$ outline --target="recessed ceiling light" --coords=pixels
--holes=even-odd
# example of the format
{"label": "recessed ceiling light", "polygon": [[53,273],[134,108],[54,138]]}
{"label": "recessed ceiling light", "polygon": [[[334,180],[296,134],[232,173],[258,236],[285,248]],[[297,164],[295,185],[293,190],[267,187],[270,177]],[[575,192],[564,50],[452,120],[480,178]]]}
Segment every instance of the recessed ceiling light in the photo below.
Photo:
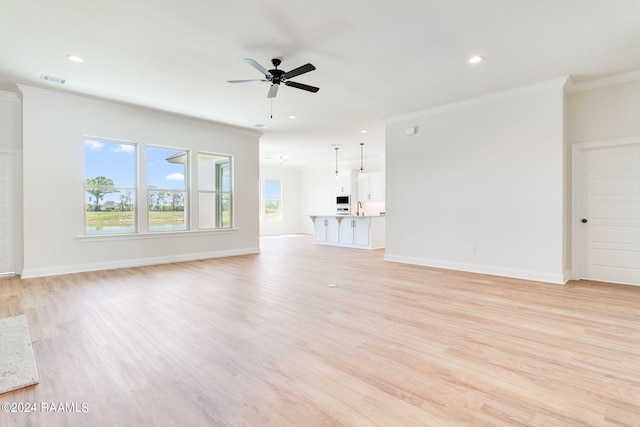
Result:
{"label": "recessed ceiling light", "polygon": [[367,133],[367,130],[361,130],[360,133],[365,134]]}
{"label": "recessed ceiling light", "polygon": [[66,55],[67,59],[73,62],[80,63],[84,62],[84,61],[81,57],[73,55]]}
{"label": "recessed ceiling light", "polygon": [[295,115],[291,115],[290,114],[289,119],[296,119],[296,116]]}
{"label": "recessed ceiling light", "polygon": [[474,64],[476,64],[482,62],[484,59],[484,57],[476,55],[477,56],[473,56],[469,59],[469,63]]}

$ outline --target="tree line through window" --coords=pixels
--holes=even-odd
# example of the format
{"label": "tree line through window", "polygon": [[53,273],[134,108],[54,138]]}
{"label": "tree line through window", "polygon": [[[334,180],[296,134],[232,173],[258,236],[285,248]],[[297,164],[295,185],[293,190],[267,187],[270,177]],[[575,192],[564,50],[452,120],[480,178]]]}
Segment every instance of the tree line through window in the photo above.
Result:
{"label": "tree line through window", "polygon": [[[141,232],[175,231],[197,229],[232,228],[231,156],[198,152],[191,172],[190,151],[152,146],[144,146],[146,162],[139,162],[138,150],[142,144],[91,139],[87,138],[85,144],[85,234],[122,233],[137,233],[142,223],[147,228]],[[146,204],[138,200],[140,176],[146,176],[146,186],[142,194],[146,194]],[[193,205],[197,205],[195,220],[198,224],[189,224],[190,215]],[[197,176],[195,187],[189,184],[189,175]],[[198,195],[194,200],[190,196],[191,187]],[[141,223],[140,216],[147,220]]]}

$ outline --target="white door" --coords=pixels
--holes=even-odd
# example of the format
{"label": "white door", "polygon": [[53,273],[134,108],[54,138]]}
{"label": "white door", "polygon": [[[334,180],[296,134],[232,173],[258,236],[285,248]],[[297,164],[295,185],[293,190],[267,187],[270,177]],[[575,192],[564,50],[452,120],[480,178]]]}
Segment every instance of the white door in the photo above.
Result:
{"label": "white door", "polygon": [[10,274],[15,272],[14,258],[13,255],[14,248],[13,223],[13,214],[15,201],[13,199],[13,165],[14,157],[12,154],[0,153],[0,274]]}
{"label": "white door", "polygon": [[578,270],[579,278],[610,282],[640,285],[640,140],[633,141],[577,144],[574,148],[574,193],[577,197],[573,218],[574,224],[573,229],[576,237],[577,251],[572,252],[577,258],[575,266]]}

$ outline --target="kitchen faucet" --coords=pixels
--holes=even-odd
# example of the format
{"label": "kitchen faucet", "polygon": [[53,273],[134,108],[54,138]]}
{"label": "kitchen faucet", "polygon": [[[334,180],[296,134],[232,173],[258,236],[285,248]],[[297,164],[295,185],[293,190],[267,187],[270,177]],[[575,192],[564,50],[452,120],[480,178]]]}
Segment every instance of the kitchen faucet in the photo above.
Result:
{"label": "kitchen faucet", "polygon": [[[362,205],[361,201],[358,201],[357,204],[356,216],[360,216],[360,209],[362,209]],[[363,210],[362,215],[364,215],[364,211]]]}

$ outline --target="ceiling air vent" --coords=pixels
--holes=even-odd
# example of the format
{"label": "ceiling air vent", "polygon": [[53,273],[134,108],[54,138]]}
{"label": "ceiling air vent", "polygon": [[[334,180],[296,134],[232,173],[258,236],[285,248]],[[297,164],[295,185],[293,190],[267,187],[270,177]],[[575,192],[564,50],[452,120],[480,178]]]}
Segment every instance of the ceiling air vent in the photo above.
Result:
{"label": "ceiling air vent", "polygon": [[59,77],[46,74],[41,74],[41,78],[42,80],[60,84],[65,84],[66,80]]}

